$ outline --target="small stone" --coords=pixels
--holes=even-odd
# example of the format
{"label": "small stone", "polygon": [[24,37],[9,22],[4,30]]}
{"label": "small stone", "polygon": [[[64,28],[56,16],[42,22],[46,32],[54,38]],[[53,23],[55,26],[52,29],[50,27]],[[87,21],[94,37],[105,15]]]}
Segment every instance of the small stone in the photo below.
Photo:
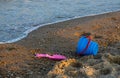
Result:
{"label": "small stone", "polygon": [[118,30],[120,27],[118,26],[117,27]]}
{"label": "small stone", "polygon": [[15,77],[18,78],[22,78],[20,77]]}

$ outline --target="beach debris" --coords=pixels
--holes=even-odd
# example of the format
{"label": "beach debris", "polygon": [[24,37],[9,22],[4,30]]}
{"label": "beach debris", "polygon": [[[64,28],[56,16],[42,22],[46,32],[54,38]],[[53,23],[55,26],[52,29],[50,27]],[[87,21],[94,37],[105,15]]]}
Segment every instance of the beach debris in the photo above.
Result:
{"label": "beach debris", "polygon": [[76,50],[76,54],[81,55],[96,55],[98,51],[98,43],[91,40],[91,36],[90,35],[92,34],[89,33],[81,37],[79,41],[78,42],[77,49]]}
{"label": "beach debris", "polygon": [[39,54],[35,54],[35,57],[40,58],[48,58],[54,60],[63,60],[68,59],[64,56],[59,54],[48,55],[50,54],[41,54],[37,53]]}

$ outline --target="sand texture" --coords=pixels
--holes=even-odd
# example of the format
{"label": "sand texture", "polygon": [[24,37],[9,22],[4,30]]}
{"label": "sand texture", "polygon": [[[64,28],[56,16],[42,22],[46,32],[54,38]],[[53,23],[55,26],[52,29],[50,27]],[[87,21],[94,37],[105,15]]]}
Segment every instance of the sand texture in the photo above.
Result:
{"label": "sand texture", "polygon": [[[94,16],[90,16],[71,20],[63,22],[53,24],[44,26],[32,32],[25,38],[17,42],[9,44],[1,44],[0,47],[0,77],[3,78],[120,78],[120,12],[118,11],[119,12],[115,12],[98,15]],[[99,46],[99,50],[96,56],[91,55],[87,56],[79,56],[75,54],[78,41],[81,36],[86,33],[90,33],[93,41],[98,42]],[[40,53],[57,54],[55,53],[61,54],[66,56],[68,58],[65,60],[59,61],[51,60],[47,58],[37,58],[34,56],[36,53]]]}

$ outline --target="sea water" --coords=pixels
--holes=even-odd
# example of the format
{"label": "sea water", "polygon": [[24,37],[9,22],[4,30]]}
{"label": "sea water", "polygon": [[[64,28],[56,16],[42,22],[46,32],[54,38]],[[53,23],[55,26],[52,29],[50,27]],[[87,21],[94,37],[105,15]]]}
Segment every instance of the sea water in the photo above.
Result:
{"label": "sea water", "polygon": [[100,14],[108,12],[111,12],[120,10],[120,0],[0,0],[0,43],[9,43],[17,41],[27,36],[27,34],[36,29],[42,26],[52,23],[63,21],[76,18],[93,15]]}

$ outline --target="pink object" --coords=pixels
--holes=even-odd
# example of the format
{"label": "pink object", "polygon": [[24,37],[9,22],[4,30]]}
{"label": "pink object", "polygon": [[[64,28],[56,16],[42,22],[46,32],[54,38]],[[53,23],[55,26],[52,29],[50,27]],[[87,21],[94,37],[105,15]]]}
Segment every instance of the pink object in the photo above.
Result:
{"label": "pink object", "polygon": [[43,58],[44,57],[54,60],[65,60],[67,58],[65,56],[57,54],[52,55],[52,56],[48,54],[36,54],[35,56],[38,58]]}

